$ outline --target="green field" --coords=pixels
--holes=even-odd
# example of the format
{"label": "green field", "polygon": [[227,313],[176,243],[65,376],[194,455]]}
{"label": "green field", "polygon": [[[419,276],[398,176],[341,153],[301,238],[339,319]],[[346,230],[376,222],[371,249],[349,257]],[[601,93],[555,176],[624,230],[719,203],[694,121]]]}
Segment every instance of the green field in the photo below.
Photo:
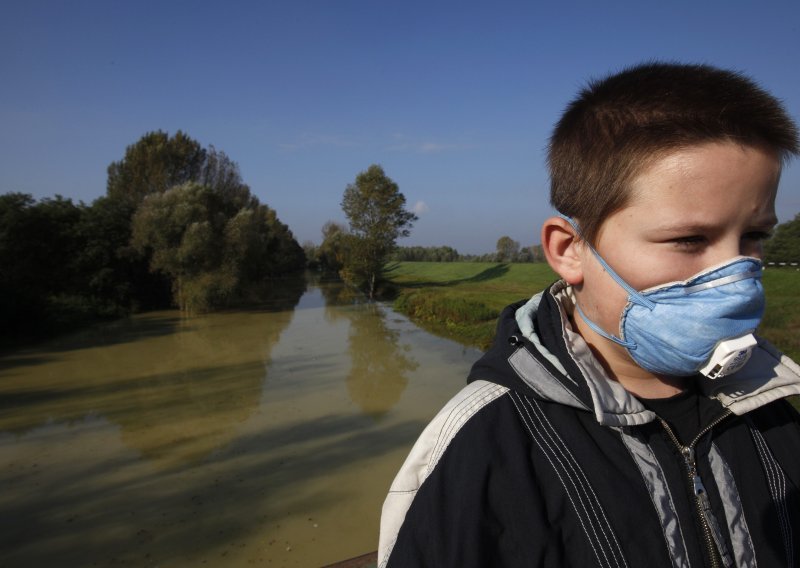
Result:
{"label": "green field", "polygon": [[[556,276],[546,263],[505,264],[460,262],[447,263],[425,262],[399,262],[389,266],[388,276],[399,289],[394,308],[410,316],[416,323],[434,332],[483,349],[489,346],[493,337],[496,317],[505,306],[515,301],[528,298],[555,280]],[[770,340],[796,361],[800,358],[800,271],[773,268],[765,271],[763,281],[767,297],[767,309],[759,334]]]}
{"label": "green field", "polygon": [[399,262],[389,266],[388,276],[399,289],[399,294],[394,304],[395,309],[408,315],[418,324],[431,331],[483,349],[488,348],[494,335],[496,319],[502,309],[510,303],[529,297],[556,279],[555,273],[544,263],[507,264],[463,262]]}

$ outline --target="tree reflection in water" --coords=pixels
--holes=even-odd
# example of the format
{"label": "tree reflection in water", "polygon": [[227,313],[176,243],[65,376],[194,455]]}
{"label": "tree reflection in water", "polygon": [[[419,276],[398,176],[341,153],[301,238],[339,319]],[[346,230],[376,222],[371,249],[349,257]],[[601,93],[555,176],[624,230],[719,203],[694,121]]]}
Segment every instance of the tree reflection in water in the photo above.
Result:
{"label": "tree reflection in water", "polygon": [[[374,418],[382,416],[399,401],[408,383],[407,373],[412,372],[418,368],[418,364],[412,356],[408,345],[399,345],[400,332],[389,327],[386,320],[386,313],[379,304],[367,301],[361,294],[345,286],[329,284],[319,286],[326,301],[326,318],[330,321],[345,318],[349,319],[348,351],[351,361],[351,367],[346,380],[349,395],[364,413]],[[341,309],[349,305],[354,309]]]}
{"label": "tree reflection in water", "polygon": [[[258,410],[267,367],[273,349],[293,319],[294,309],[307,288],[304,279],[279,280],[261,296],[261,303],[240,314],[216,314],[183,320],[188,332],[172,335],[174,355],[161,362],[156,362],[149,381],[138,381],[127,399],[132,411],[108,417],[122,426],[122,438],[128,446],[137,448],[145,456],[160,463],[198,461],[237,437],[237,425],[244,422]],[[234,328],[222,322],[228,315],[241,318],[241,324]],[[152,428],[163,431],[160,444],[153,444]],[[159,401],[153,401],[154,384]],[[179,370],[174,372],[176,361]]]}
{"label": "tree reflection in water", "polygon": [[377,418],[384,414],[398,402],[408,383],[407,372],[416,370],[418,364],[410,355],[410,347],[398,345],[399,332],[388,328],[385,321],[385,315],[378,305],[372,304],[363,310],[353,314],[349,336],[349,350],[352,361],[352,366],[347,378],[347,387],[353,401],[367,414]]}
{"label": "tree reflection in water", "polygon": [[230,441],[236,434],[236,428],[258,409],[265,376],[265,368],[281,335],[292,321],[293,310],[306,289],[305,280],[297,279],[277,282],[259,306],[246,312],[217,313],[185,318],[177,316],[175,312],[150,314],[70,336],[28,351],[26,356],[0,363],[0,375],[6,379],[0,391],[0,431],[22,434],[48,423],[79,424],[88,416],[98,415],[119,426],[122,440],[159,468],[196,462]]}
{"label": "tree reflection in water", "polygon": [[369,303],[337,283],[311,281],[305,294],[305,284],[276,290],[276,302],[256,308],[182,319],[175,311],[147,314],[0,358],[0,484],[6,489],[0,497],[0,566],[100,565],[247,566],[254,564],[318,566],[374,549],[380,508],[387,486],[417,435],[454,389],[467,369],[461,348],[420,331],[386,306]]}

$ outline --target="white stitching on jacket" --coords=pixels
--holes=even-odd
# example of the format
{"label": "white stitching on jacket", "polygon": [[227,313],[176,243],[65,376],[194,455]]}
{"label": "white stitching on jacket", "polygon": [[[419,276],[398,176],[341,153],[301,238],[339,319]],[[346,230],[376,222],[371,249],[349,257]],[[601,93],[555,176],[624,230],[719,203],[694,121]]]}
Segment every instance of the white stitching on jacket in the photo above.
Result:
{"label": "white stitching on jacket", "polygon": [[[606,542],[611,546],[615,546],[620,557],[624,558],[618,542],[614,537],[610,524],[603,510],[599,505],[599,501],[594,491],[593,487],[573,456],[566,447],[562,439],[554,440],[553,434],[558,437],[555,429],[537,402],[534,401],[536,409],[543,420],[549,426],[551,434],[550,436],[554,443],[559,441],[561,445],[556,444],[556,448],[561,449],[563,454],[569,459],[566,460],[575,474],[581,478],[579,486],[584,489],[588,489],[595,501],[589,500],[592,511],[599,520],[599,516],[595,512],[594,504],[598,504],[599,513],[603,518],[610,534],[612,535],[610,539],[601,525]],[[532,402],[528,399],[528,404],[532,406]]]}
{"label": "white stitching on jacket", "polygon": [[[519,415],[537,445],[541,450],[559,478],[583,528],[599,564],[603,566],[628,566],[607,519],[601,509],[602,519],[600,518],[588,493],[594,491],[576,461],[551,425],[542,420],[543,412],[536,401],[512,392],[512,399]],[[607,549],[596,532],[598,527],[608,545]],[[577,497],[583,512],[582,516],[573,497],[573,492]],[[584,521],[584,516],[590,521],[591,535]],[[571,488],[567,485],[562,473],[570,480]],[[538,419],[534,420],[527,407],[533,411]],[[553,458],[557,461],[560,468],[554,463]],[[547,425],[551,429],[547,433]],[[602,557],[598,552],[599,547]]]}
{"label": "white stitching on jacket", "polygon": [[748,425],[763,464],[770,492],[777,510],[789,567],[794,566],[793,552],[794,552],[792,529],[787,508],[786,479],[780,467],[769,449],[761,432],[755,428],[749,419]]}

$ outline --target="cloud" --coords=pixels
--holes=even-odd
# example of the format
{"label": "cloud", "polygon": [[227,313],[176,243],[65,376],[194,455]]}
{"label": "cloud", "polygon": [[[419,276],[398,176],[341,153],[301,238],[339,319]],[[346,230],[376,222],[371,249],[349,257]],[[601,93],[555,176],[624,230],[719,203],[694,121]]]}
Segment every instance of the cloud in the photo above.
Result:
{"label": "cloud", "polygon": [[394,134],[392,137],[395,143],[388,146],[386,149],[390,151],[405,152],[410,152],[424,154],[434,154],[449,151],[456,151],[470,149],[474,147],[473,145],[464,143],[445,143],[426,140],[412,140],[402,134]]}
{"label": "cloud", "polygon": [[281,149],[292,151],[320,146],[343,147],[348,147],[356,145],[351,141],[339,136],[320,134],[304,133],[296,137],[293,142],[277,143]]}
{"label": "cloud", "polygon": [[436,153],[450,149],[455,149],[458,147],[456,145],[452,145],[442,144],[431,142],[423,142],[419,147],[419,152],[424,153]]}
{"label": "cloud", "polygon": [[414,206],[412,210],[416,215],[420,215],[428,212],[429,208],[427,204],[423,201],[417,201]]}

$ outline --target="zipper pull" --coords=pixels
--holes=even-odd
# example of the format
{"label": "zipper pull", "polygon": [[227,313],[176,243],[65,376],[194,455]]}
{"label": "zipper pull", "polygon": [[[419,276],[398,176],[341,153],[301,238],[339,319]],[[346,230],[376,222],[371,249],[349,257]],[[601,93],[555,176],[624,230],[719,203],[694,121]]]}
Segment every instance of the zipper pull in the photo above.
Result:
{"label": "zipper pull", "polygon": [[694,477],[696,470],[695,455],[694,448],[690,446],[681,447],[681,452],[683,456],[687,466]]}
{"label": "zipper pull", "polygon": [[708,495],[701,478],[697,473],[694,460],[694,453],[692,449],[686,448],[692,451],[687,459],[687,463],[691,462],[691,468],[693,479],[693,488],[696,499],[714,545],[713,550],[718,554],[723,566],[727,568],[733,566],[733,562],[723,539],[721,530],[716,518],[713,513]]}
{"label": "zipper pull", "polygon": [[691,477],[693,481],[693,485],[694,495],[697,497],[705,496],[706,491],[701,479],[697,472],[695,458],[694,447],[681,447],[682,453]]}

